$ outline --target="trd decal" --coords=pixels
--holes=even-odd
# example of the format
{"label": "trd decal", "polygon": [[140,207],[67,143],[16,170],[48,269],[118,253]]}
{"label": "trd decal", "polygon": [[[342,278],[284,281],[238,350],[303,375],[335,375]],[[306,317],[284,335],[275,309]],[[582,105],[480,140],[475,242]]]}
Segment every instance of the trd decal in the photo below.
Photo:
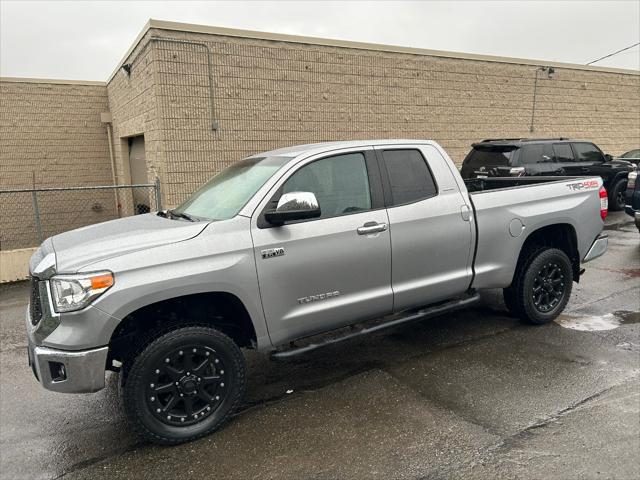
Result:
{"label": "trd decal", "polygon": [[598,188],[599,184],[598,180],[588,180],[584,181],[574,183],[568,184],[567,183],[567,187],[575,191],[594,189]]}

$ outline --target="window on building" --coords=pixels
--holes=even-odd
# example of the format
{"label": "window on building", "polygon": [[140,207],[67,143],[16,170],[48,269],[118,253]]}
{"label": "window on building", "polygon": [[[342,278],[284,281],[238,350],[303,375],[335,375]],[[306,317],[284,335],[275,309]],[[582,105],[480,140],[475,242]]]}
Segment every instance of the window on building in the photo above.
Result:
{"label": "window on building", "polygon": [[417,150],[410,150],[387,150],[383,151],[382,155],[385,167],[387,171],[391,186],[391,205],[397,205],[404,204],[435,196],[437,193],[437,188],[432,175],[422,154]]}
{"label": "window on building", "polygon": [[315,194],[321,210],[321,218],[327,218],[371,209],[371,196],[365,158],[362,153],[352,153],[325,158],[306,165],[292,175],[283,186],[283,193],[298,191],[311,192]]}

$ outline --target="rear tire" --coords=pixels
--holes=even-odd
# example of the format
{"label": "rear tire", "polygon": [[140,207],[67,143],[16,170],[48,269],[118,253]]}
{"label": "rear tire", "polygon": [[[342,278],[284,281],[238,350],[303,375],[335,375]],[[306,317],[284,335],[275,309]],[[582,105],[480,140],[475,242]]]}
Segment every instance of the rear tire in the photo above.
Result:
{"label": "rear tire", "polygon": [[543,247],[530,252],[522,263],[519,263],[512,285],[503,291],[506,306],[513,314],[530,323],[537,324],[545,324],[555,319],[564,309],[571,295],[573,276],[573,271],[571,261],[563,251],[554,248]]}
{"label": "rear tire", "polygon": [[190,441],[206,435],[219,428],[241,403],[246,387],[246,379],[244,358],[238,346],[226,335],[212,328],[201,326],[193,326],[180,328],[159,336],[146,345],[134,359],[127,370],[122,389],[124,407],[129,421],[140,436],[154,443],[172,445]]}
{"label": "rear tire", "polygon": [[625,196],[627,181],[627,179],[623,178],[616,181],[611,190],[609,194],[608,202],[610,211],[619,211],[624,209],[625,205]]}

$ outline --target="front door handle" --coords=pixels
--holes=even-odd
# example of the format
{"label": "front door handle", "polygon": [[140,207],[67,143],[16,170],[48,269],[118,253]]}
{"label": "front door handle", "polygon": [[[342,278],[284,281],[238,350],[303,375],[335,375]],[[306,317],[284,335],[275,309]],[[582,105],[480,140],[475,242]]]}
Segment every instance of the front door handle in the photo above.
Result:
{"label": "front door handle", "polygon": [[388,227],[386,223],[368,222],[362,226],[357,228],[358,235],[366,235],[386,231]]}

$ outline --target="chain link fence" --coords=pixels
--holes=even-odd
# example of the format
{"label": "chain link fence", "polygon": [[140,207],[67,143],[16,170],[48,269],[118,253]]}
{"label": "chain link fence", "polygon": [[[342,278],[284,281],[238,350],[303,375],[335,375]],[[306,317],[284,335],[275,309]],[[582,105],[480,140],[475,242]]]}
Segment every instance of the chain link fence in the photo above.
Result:
{"label": "chain link fence", "polygon": [[53,235],[84,226],[119,218],[162,209],[159,180],[154,183],[144,184],[109,186],[70,187],[51,188],[0,190],[0,211],[2,215],[0,222],[0,250],[10,250],[37,246],[45,239]]}

